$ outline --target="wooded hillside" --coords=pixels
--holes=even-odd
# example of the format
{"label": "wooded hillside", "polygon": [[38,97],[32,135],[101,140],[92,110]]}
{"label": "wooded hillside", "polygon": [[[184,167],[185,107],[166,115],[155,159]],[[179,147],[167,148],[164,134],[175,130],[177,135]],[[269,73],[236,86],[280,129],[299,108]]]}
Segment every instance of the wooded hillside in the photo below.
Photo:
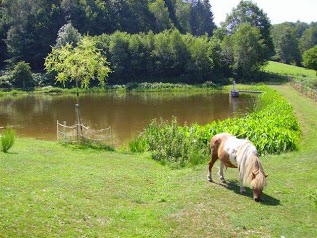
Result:
{"label": "wooded hillside", "polygon": [[[22,61],[29,65],[32,72],[44,72],[44,61],[54,47],[62,47],[68,43],[75,47],[82,38],[92,37],[95,45],[109,61],[111,70],[110,79],[114,82],[126,82],[137,77],[172,78],[181,81],[185,81],[191,78],[190,82],[217,81],[218,78],[259,79],[258,73],[261,68],[269,59],[285,63],[300,65],[311,60],[302,61],[304,53],[317,45],[317,22],[308,24],[300,22],[292,23],[287,22],[272,26],[265,12],[255,4],[249,1],[241,1],[237,7],[233,9],[221,26],[217,28],[213,19],[213,10],[208,0],[103,0],[2,0],[0,11],[0,69],[7,74]],[[13,78],[0,79],[0,86],[6,85],[15,87],[22,83],[15,83]],[[310,63],[306,66],[314,69],[315,65]],[[39,82],[32,82],[33,87]]]}

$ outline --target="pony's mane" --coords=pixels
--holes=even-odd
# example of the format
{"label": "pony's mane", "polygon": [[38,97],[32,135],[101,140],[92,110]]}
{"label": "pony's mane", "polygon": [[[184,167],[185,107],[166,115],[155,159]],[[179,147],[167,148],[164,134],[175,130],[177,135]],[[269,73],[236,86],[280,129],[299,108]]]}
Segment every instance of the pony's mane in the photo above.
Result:
{"label": "pony's mane", "polygon": [[[260,161],[258,157],[257,151],[255,147],[249,140],[244,140],[246,141],[240,145],[237,151],[237,163],[238,161],[240,179],[244,185],[249,185],[254,189],[263,189],[263,188],[266,184],[266,179],[264,171]],[[255,179],[252,179],[254,175],[253,174],[254,172],[255,176],[256,174]]]}

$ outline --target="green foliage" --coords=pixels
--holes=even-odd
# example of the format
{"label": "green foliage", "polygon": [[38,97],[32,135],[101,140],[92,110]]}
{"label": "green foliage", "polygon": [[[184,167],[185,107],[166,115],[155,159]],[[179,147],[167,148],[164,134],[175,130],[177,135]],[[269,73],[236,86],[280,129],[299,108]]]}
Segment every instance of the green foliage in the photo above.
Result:
{"label": "green foliage", "polygon": [[256,27],[252,27],[250,23],[244,23],[239,26],[236,31],[232,36],[233,53],[234,59],[234,63],[233,67],[236,73],[243,78],[250,78],[254,73],[258,72],[261,66],[265,63],[266,59],[263,57],[265,49],[265,45],[263,43],[263,39],[261,40],[260,30]]}
{"label": "green foliage", "polygon": [[99,81],[100,85],[104,85],[104,82],[108,76],[111,71],[105,58],[103,58],[100,51],[95,47],[95,43],[92,39],[88,37],[84,37],[78,44],[78,46],[74,48],[68,43],[64,46],[60,48],[53,48],[51,53],[46,57],[45,61],[45,65],[48,72],[57,72],[56,80],[64,84],[68,81],[72,81],[77,80],[81,83],[81,87],[88,88],[91,81],[95,79]]}
{"label": "green foliage", "polygon": [[252,27],[257,27],[260,31],[261,38],[263,41],[263,43],[266,47],[266,51],[262,53],[263,58],[268,59],[270,58],[274,51],[274,48],[270,32],[271,25],[269,19],[262,9],[261,9],[254,3],[250,1],[240,1],[237,7],[233,9],[231,13],[227,15],[225,22],[222,24],[222,28],[226,31],[231,35],[235,33],[240,26],[241,25],[247,23],[251,24]]}
{"label": "green foliage", "polygon": [[316,71],[316,76],[317,74],[317,46],[314,47],[308,50],[303,53],[303,65],[308,68]]}
{"label": "green foliage", "polygon": [[317,45],[317,22],[313,22],[308,26],[306,27],[300,36],[301,36],[299,40],[299,46],[301,53],[302,53],[310,49],[316,45]]}
{"label": "green foliage", "polygon": [[27,89],[34,86],[34,82],[33,77],[31,71],[30,65],[27,63],[23,61],[21,61],[17,63],[12,72],[12,81],[14,86],[18,88],[25,89]]}
{"label": "green foliage", "polygon": [[64,25],[59,29],[55,47],[59,48],[66,45],[68,43],[75,47],[82,37],[81,35],[76,28],[73,27],[71,23],[68,23]]}
{"label": "green foliage", "polygon": [[1,140],[2,150],[4,153],[7,153],[10,148],[14,145],[15,139],[15,130],[11,128],[6,128],[3,132],[1,136]]}
{"label": "green foliage", "polygon": [[[257,148],[260,155],[267,154],[277,154],[283,152],[297,149],[300,129],[292,108],[285,100],[274,91],[262,86],[260,89],[266,91],[259,97],[258,111],[249,114],[241,118],[231,118],[221,121],[215,121],[205,126],[196,125],[186,126],[179,126],[175,117],[171,122],[154,120],[146,127],[139,140],[146,140],[148,145],[148,149],[151,153],[153,158],[165,164],[171,165],[174,167],[183,167],[189,164],[194,164],[204,162],[209,155],[209,149],[207,145],[213,135],[223,132],[228,132],[240,138],[247,138],[254,143]],[[146,149],[146,146],[141,147]]]}
{"label": "green foliage", "polygon": [[157,78],[164,78],[165,82],[203,83],[205,81],[216,81],[216,73],[222,72],[218,67],[217,72],[213,70],[217,59],[213,59],[212,51],[213,45],[217,42],[211,40],[207,36],[195,37],[189,34],[184,35],[177,30],[169,30],[156,34],[150,32],[146,34],[133,35],[128,33],[116,32],[111,35],[104,35],[95,37],[98,48],[105,52],[108,59],[114,72],[111,76],[112,80],[117,83],[135,82],[144,78],[153,82]]}
{"label": "green foliage", "polygon": [[151,151],[152,157],[153,159],[158,161],[163,164],[167,164],[174,168],[178,168],[183,167],[187,165],[195,165],[204,161],[206,161],[206,157],[208,157],[208,148],[205,144],[201,144],[202,140],[197,140],[194,129],[188,130],[188,127],[181,127],[177,122],[176,118],[173,118],[171,122],[165,121],[162,119],[158,120],[153,120],[145,129],[144,134],[144,138],[141,137],[140,139],[144,144],[144,139],[147,143],[147,147],[143,146],[144,147]]}
{"label": "green foliage", "polygon": [[301,55],[299,50],[298,41],[298,34],[297,30],[293,25],[288,23],[283,23],[285,24],[281,24],[275,25],[273,26],[271,32],[273,41],[275,48],[275,53],[274,59],[284,63],[290,64],[294,64],[299,65],[301,60]]}
{"label": "green foliage", "polygon": [[170,18],[168,9],[169,8],[165,7],[165,3],[164,0],[157,0],[149,4],[149,9],[151,13],[155,16],[156,22],[155,20],[156,26],[156,31],[158,32],[171,28],[172,24],[172,22]]}
{"label": "green foliage", "polygon": [[190,33],[196,36],[201,36],[207,34],[212,37],[213,31],[216,27],[213,21],[213,14],[211,11],[211,6],[209,1],[207,0],[194,0],[196,1],[192,1],[192,6],[190,12],[189,20],[190,26]]}

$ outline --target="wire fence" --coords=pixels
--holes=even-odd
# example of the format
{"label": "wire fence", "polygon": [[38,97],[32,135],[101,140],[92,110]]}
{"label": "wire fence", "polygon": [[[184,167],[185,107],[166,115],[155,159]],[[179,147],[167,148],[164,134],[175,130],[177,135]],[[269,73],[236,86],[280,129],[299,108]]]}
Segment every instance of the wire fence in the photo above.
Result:
{"label": "wire fence", "polygon": [[63,121],[63,123],[60,123],[57,119],[57,140],[64,142],[72,143],[73,142],[80,142],[95,143],[109,145],[113,145],[113,142],[112,131],[111,127],[105,128],[106,129],[95,130],[82,124],[76,124],[69,126],[66,125],[66,121]]}

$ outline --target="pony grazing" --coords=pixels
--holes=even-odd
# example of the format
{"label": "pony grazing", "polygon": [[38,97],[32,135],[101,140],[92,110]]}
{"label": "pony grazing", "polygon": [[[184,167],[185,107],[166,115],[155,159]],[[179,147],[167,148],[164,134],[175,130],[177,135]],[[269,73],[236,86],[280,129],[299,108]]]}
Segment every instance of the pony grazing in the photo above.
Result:
{"label": "pony grazing", "polygon": [[216,135],[212,137],[210,142],[211,154],[211,159],[209,163],[208,176],[208,180],[212,183],[212,176],[211,174],[214,163],[219,159],[220,161],[220,166],[219,173],[220,180],[224,183],[226,182],[223,175],[223,167],[238,168],[239,170],[239,175],[241,183],[240,186],[240,193],[245,192],[244,185],[249,185],[253,190],[253,197],[256,202],[260,201],[263,189],[266,184],[266,179],[267,175],[265,175],[263,168],[258,157],[257,149],[249,140],[245,139],[239,139],[232,135],[228,133],[222,133]]}

